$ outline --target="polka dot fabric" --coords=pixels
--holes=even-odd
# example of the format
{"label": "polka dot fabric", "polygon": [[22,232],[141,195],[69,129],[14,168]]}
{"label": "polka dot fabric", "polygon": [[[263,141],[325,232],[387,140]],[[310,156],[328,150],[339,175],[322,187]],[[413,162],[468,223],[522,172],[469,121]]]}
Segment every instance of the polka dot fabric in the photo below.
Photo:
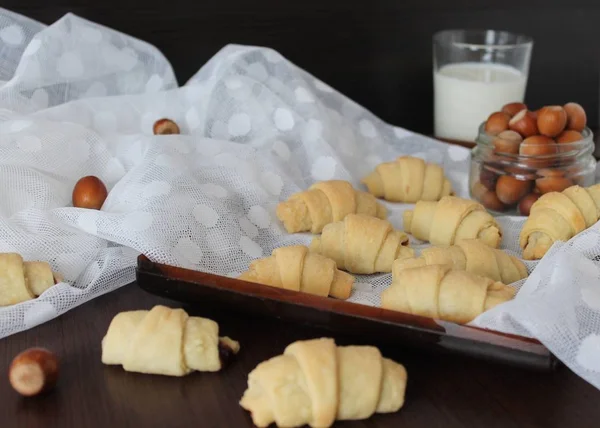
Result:
{"label": "polka dot fabric", "polygon": [[[185,84],[179,88],[169,63],[157,49],[141,41],[69,14],[48,27],[0,8],[0,194],[0,252],[17,251],[30,260],[47,260],[66,280],[35,300],[0,309],[0,338],[33,327],[95,297],[133,281],[136,258],[142,252],[154,261],[229,276],[239,275],[253,259],[270,254],[275,247],[310,242],[309,234],[288,235],[275,216],[276,204],[319,180],[344,179],[361,188],[360,180],[379,163],[406,154],[442,164],[458,195],[467,197],[468,150],[442,143],[385,123],[332,88],[294,65],[272,49],[233,45],[224,47]],[[555,245],[541,263],[527,263],[532,277],[514,286],[521,289],[515,300],[480,316],[473,324],[502,331],[537,337],[578,374],[600,388],[600,229],[592,228],[569,242]],[[105,182],[110,192],[101,212],[71,207],[71,192],[76,181],[84,175],[96,175]],[[392,280],[388,275],[358,276],[350,301],[378,306],[380,294]],[[504,230],[504,249],[519,256],[518,235],[523,219],[499,217]],[[182,134],[153,136],[152,124],[164,116],[176,121]],[[392,224],[401,229],[403,211],[411,206],[386,203]],[[411,239],[417,251],[426,245]]]}

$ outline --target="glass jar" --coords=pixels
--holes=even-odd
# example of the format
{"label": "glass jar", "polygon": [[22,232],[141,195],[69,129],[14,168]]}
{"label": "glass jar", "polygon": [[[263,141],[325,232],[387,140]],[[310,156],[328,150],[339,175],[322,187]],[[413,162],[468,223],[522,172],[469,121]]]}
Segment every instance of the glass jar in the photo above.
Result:
{"label": "glass jar", "polygon": [[[480,126],[475,148],[472,149],[469,181],[470,197],[477,200],[489,210],[495,213],[511,215],[528,215],[531,204],[543,194],[553,191],[561,191],[575,184],[585,187],[593,185],[595,180],[596,161],[593,156],[594,148],[593,132],[586,127],[581,134],[584,139],[569,143],[553,143],[540,145],[536,144],[508,142],[485,132],[485,122]],[[525,155],[520,153],[534,153]]]}

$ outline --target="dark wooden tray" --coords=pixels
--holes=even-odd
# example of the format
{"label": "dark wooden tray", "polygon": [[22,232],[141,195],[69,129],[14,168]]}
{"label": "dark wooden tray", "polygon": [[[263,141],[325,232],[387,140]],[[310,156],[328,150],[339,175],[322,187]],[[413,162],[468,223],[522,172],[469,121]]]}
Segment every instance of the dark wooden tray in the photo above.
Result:
{"label": "dark wooden tray", "polygon": [[357,335],[374,343],[408,346],[430,350],[459,353],[482,359],[538,370],[553,370],[557,365],[557,360],[542,344],[535,340],[403,313],[281,289],[202,272],[155,263],[142,254],[138,259],[136,273],[138,286],[150,293],[186,303],[226,307],[230,310],[316,326],[347,335]]}

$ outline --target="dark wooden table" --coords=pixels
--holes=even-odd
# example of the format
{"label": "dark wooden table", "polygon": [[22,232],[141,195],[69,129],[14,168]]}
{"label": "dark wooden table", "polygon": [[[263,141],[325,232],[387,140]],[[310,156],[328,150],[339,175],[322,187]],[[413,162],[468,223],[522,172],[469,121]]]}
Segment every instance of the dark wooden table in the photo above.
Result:
{"label": "dark wooden table", "polygon": [[[286,324],[276,320],[252,319],[223,311],[216,313],[209,308],[184,308],[195,315],[209,316],[221,324],[221,333],[241,341],[242,349],[236,361],[224,371],[217,373],[196,373],[184,378],[175,378],[127,373],[117,367],[107,367],[100,363],[100,343],[113,316],[120,311],[149,308],[156,304],[181,305],[147,294],[132,284],[81,306],[54,320],[28,331],[0,340],[0,427],[79,427],[129,427],[252,427],[249,415],[237,404],[246,386],[247,374],[261,361],[281,353],[285,346],[292,341],[331,335],[326,331]],[[382,349],[383,354],[405,364],[409,375],[406,406],[397,414],[376,416],[367,421],[338,423],[340,427],[375,427],[430,428],[477,427],[494,428],[527,427],[594,428],[600,425],[600,392],[562,366],[555,373],[536,373],[456,356],[426,354],[398,347]],[[30,346],[44,346],[56,352],[62,361],[61,374],[57,388],[49,395],[27,399],[20,398],[7,383],[6,372],[12,358],[20,351]],[[349,344],[347,338],[337,336],[337,344]]]}

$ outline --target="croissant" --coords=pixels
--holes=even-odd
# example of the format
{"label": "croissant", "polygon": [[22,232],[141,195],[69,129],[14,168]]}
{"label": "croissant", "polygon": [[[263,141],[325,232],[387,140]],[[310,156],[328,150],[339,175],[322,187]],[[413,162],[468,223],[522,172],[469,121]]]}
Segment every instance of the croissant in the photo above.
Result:
{"label": "croissant", "polygon": [[393,261],[399,257],[411,257],[415,254],[412,249],[407,247],[408,243],[408,236],[403,232],[394,230],[388,221],[358,214],[349,214],[341,221],[329,224],[324,227],[322,235],[313,239],[310,245],[310,251],[321,254],[334,260],[338,267],[349,272],[359,274],[371,274],[377,272],[391,273]]}
{"label": "croissant", "polygon": [[6,306],[15,304],[32,299],[40,295],[49,288],[62,280],[60,275],[53,272],[49,264],[45,262],[25,262],[20,254],[14,253],[0,253],[0,306]]}
{"label": "croissant", "polygon": [[341,299],[347,299],[351,293],[354,277],[337,269],[334,261],[321,255],[309,252],[307,246],[295,245],[275,249],[271,256],[253,261],[249,266],[249,270],[241,274],[238,278],[243,280],[285,289],[303,292],[325,297],[329,295]]}
{"label": "croissant", "polygon": [[367,187],[369,192],[379,198],[383,198],[389,201],[414,203],[420,200],[429,201],[437,201],[442,197],[454,194],[449,180],[445,177],[442,167],[436,164],[426,162],[419,158],[407,156],[400,156],[395,161],[383,163],[377,166],[375,170],[361,180]]}
{"label": "croissant", "polygon": [[381,306],[387,309],[459,323],[468,323],[482,313],[501,303],[511,300],[515,294],[515,290],[511,287],[484,277],[479,276],[466,271],[452,270],[446,265],[434,265],[415,267],[410,265],[395,271],[392,283],[381,295]]}
{"label": "croissant", "polygon": [[501,250],[492,248],[476,239],[460,240],[456,245],[448,247],[432,247],[422,250],[420,258],[413,258],[399,259],[394,262],[392,268],[393,278],[397,275],[398,271],[409,266],[413,267],[430,265],[443,264],[450,266],[453,270],[462,270],[508,284],[512,283],[527,277],[528,275],[526,266],[516,257],[508,254]]}
{"label": "croissant", "polygon": [[534,260],[541,259],[551,247],[555,241],[567,241],[582,231],[596,223],[600,218],[600,183],[590,187],[584,188],[577,185],[572,186],[560,192],[550,192],[543,195],[532,205],[529,215],[520,233],[520,246],[523,251],[523,258],[527,260]]}
{"label": "croissant", "polygon": [[276,215],[283,223],[288,233],[292,233],[309,231],[315,234],[321,233],[324,226],[329,223],[342,220],[345,216],[351,213],[359,213],[377,217],[383,219],[387,218],[387,211],[385,207],[377,202],[376,198],[368,193],[354,189],[349,182],[340,180],[332,180],[315,183],[308,190],[292,195],[287,201],[279,203],[276,210]]}
{"label": "croissant", "polygon": [[253,423],[258,427],[266,427],[275,422],[278,427],[298,427],[308,424],[312,427],[330,427],[336,420],[356,420],[368,418],[375,413],[394,413],[403,406],[408,373],[402,365],[383,357],[377,348],[369,346],[355,346],[337,347],[333,339],[321,338],[292,343],[285,349],[284,353],[261,363],[248,375],[248,386],[240,402],[241,407],[251,412]]}
{"label": "croissant", "polygon": [[149,311],[145,310],[122,312],[114,317],[102,342],[102,363],[109,365],[122,365],[125,371],[160,375],[183,376],[193,371],[219,371],[231,356],[239,351],[239,343],[226,337],[220,338],[218,324],[212,320],[198,317],[191,317],[182,309],[172,309],[158,304]]}
{"label": "croissant", "polygon": [[421,201],[416,203],[414,210],[408,210],[403,213],[403,220],[404,230],[419,239],[440,246],[452,245],[463,239],[478,239],[493,248],[499,248],[502,236],[501,228],[492,215],[488,213],[482,205],[474,201],[452,196],[444,196],[439,202]]}

